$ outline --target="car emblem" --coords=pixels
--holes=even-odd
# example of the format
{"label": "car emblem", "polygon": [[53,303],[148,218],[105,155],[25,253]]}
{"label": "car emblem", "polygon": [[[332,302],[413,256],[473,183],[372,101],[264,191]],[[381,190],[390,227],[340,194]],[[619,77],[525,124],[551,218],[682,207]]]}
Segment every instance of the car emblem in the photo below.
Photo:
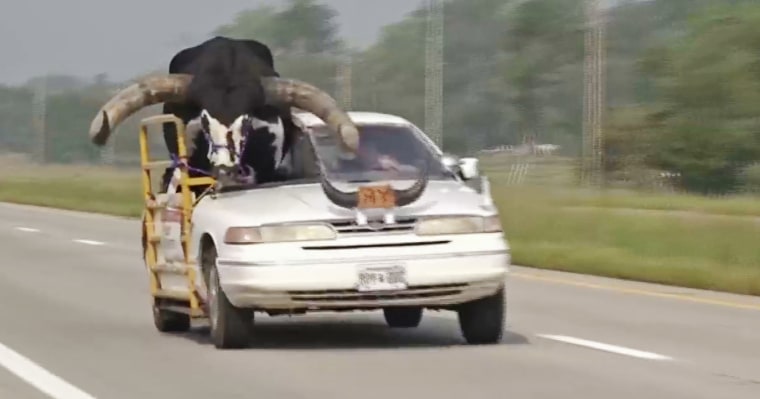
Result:
{"label": "car emblem", "polygon": [[379,231],[383,229],[383,223],[381,222],[369,222],[367,225],[368,228],[373,231]]}

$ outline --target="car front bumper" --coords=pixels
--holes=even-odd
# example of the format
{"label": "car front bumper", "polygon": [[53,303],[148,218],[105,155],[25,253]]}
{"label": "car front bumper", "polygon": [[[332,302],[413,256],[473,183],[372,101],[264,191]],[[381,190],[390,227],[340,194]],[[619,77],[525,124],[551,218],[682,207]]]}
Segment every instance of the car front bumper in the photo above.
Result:
{"label": "car front bumper", "polygon": [[[325,259],[307,262],[303,260],[272,263],[260,263],[226,259],[216,260],[221,286],[231,303],[235,306],[271,310],[313,310],[368,309],[392,306],[420,306],[431,307],[453,305],[473,300],[493,294],[504,285],[511,257],[506,249],[486,251],[394,256],[365,258]],[[357,289],[359,283],[358,272],[362,267],[375,266],[404,265],[406,272],[407,289],[398,290],[362,292]]]}

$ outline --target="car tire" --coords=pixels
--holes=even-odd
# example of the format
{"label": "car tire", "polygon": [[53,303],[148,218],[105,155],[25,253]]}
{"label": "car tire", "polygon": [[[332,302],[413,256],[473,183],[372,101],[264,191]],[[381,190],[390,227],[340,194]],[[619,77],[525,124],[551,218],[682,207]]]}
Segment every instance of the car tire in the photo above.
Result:
{"label": "car tire", "polygon": [[463,335],[467,343],[475,345],[480,344],[492,344],[499,343],[503,337],[506,314],[506,306],[505,289],[502,287],[499,291],[492,295],[461,305],[457,311],[460,328]]}
{"label": "car tire", "polygon": [[154,324],[158,331],[165,333],[172,332],[187,332],[191,327],[191,319],[189,315],[181,313],[164,310],[160,308],[158,299],[155,299],[152,307]]}
{"label": "car tire", "polygon": [[238,308],[230,303],[220,284],[217,269],[215,265],[216,253],[215,248],[210,248],[206,254],[204,267],[207,271],[208,301],[208,308],[211,340],[217,349],[240,349],[248,346],[253,322],[253,312],[249,309]]}
{"label": "car tire", "polygon": [[388,326],[392,328],[413,328],[419,326],[423,313],[423,309],[420,307],[389,307],[383,309],[384,317]]}

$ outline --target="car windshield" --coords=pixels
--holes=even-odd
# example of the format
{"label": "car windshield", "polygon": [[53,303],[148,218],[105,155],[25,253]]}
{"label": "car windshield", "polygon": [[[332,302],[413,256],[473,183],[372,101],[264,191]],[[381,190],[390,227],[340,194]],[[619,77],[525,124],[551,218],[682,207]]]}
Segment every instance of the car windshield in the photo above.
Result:
{"label": "car windshield", "polygon": [[394,179],[416,179],[419,175],[418,169],[421,162],[428,161],[430,166],[428,172],[429,180],[448,180],[456,178],[444,166],[439,155],[415,133],[412,127],[404,125],[376,124],[358,124],[360,135],[359,156],[352,160],[340,159],[337,139],[326,126],[318,126],[311,129],[311,136],[319,159],[325,165],[326,173],[331,179],[345,180],[355,182]]}

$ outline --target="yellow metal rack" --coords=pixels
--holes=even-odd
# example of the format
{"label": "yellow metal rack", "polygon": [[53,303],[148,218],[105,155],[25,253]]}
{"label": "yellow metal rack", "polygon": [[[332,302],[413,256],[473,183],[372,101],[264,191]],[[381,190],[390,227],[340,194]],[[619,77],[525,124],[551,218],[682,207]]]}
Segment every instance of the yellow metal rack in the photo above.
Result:
{"label": "yellow metal rack", "polygon": [[[205,317],[195,285],[197,278],[194,260],[190,250],[191,218],[194,204],[190,187],[215,184],[215,179],[208,177],[200,177],[190,178],[187,167],[187,151],[185,137],[185,126],[182,120],[173,115],[164,114],[146,118],[141,120],[139,137],[142,175],[142,188],[145,206],[143,221],[145,240],[144,255],[150,278],[150,290],[154,300],[154,306],[169,311],[187,314],[191,317]],[[165,264],[159,264],[158,250],[162,237],[156,231],[156,218],[159,211],[166,209],[167,203],[163,201],[159,202],[154,192],[151,177],[152,170],[156,168],[164,168],[174,165],[173,160],[151,160],[148,140],[149,126],[172,122],[176,127],[181,176],[179,186],[181,198],[181,242],[184,258],[182,267],[171,267]],[[170,274],[186,276],[188,291],[176,291],[162,288],[160,276]],[[174,193],[168,193],[169,197]]]}

